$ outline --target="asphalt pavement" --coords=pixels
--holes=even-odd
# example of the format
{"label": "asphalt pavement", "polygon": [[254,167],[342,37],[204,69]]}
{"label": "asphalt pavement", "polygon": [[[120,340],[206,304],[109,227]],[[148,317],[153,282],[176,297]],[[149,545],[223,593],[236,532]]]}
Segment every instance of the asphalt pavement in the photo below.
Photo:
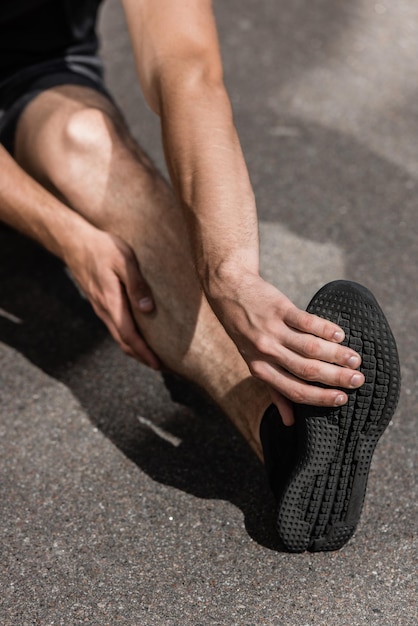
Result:
{"label": "asphalt pavement", "polygon": [[[264,275],[303,307],[322,284],[337,277],[355,280],[371,288],[385,311],[398,342],[402,368],[402,395],[395,418],[379,444],[373,460],[365,509],[354,537],[341,552],[292,555],[283,551],[274,530],[274,504],[260,464],[221,414],[206,402],[193,411],[171,401],[160,376],[122,355],[70,281],[61,264],[28,241],[7,229],[0,230],[0,497],[1,504],[0,621],[1,626],[115,625],[138,626],[417,626],[418,511],[417,506],[418,311],[417,304],[418,254],[417,200],[418,196],[418,6],[414,0],[313,0],[215,0],[228,90],[258,202]],[[101,27],[108,82],[138,139],[163,169],[158,119],[145,107],[138,85],[119,1],[108,0],[102,12]]]}

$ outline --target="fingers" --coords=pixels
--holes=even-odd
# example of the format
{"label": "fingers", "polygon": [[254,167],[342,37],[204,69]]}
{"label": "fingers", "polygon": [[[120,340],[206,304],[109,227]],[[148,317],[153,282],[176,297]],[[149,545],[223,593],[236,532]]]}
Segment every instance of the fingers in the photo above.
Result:
{"label": "fingers", "polygon": [[154,369],[160,369],[160,363],[156,357],[139,334],[137,329],[131,316],[127,309],[124,312],[123,318],[118,326],[118,331],[120,339],[120,346],[125,353],[139,360]]}
{"label": "fingers", "polygon": [[107,326],[112,336],[124,352],[155,369],[160,369],[160,362],[141,336],[136,324],[133,312],[151,313],[155,307],[151,291],[140,270],[135,254],[128,244],[117,236],[92,227],[88,239],[82,239],[82,244],[68,261],[68,265],[76,280],[88,298],[96,313]]}
{"label": "fingers", "polygon": [[108,285],[106,292],[106,298],[100,301],[93,302],[93,306],[97,315],[101,318],[108,328],[112,336],[124,353],[134,358],[154,369],[159,370],[161,365],[158,359],[150,349],[139,333],[133,318],[126,293],[123,286],[115,274],[113,283]]}
{"label": "fingers", "polygon": [[[291,329],[287,329],[280,343],[276,343],[275,348],[271,350],[268,355],[259,354],[249,365],[251,373],[265,382],[274,390],[282,394],[293,402],[323,406],[341,406],[349,400],[345,390],[358,388],[365,383],[364,375],[353,367],[360,365],[361,360],[359,355],[346,347]],[[293,418],[289,417],[289,424]]]}
{"label": "fingers", "polygon": [[[357,369],[361,363],[360,355],[350,348],[309,335],[301,333],[297,330],[286,334],[283,338],[283,346],[295,355],[295,363],[298,356],[314,361],[318,361],[332,363],[353,370]],[[315,375],[313,377],[301,375],[302,377],[311,380],[316,380]]]}
{"label": "fingers", "polygon": [[361,357],[352,349],[322,338],[297,331],[293,331],[284,337],[284,345],[289,349],[299,354],[308,358],[323,360],[343,366],[355,369],[361,365]]}
{"label": "fingers", "polygon": [[96,311],[99,316],[103,320],[110,332],[113,338],[124,353],[136,359],[154,369],[159,370],[160,364],[157,358],[149,348],[145,342],[140,336],[132,320],[127,316],[122,321],[117,324],[112,320],[108,313],[103,311]]}
{"label": "fingers", "polygon": [[[293,307],[286,315],[284,320],[290,331],[283,336],[283,344],[290,350],[309,359],[315,359],[353,369],[359,368],[361,364],[361,357],[353,349],[340,345],[345,333],[334,323]],[[314,376],[311,380],[317,380]],[[305,378],[310,380],[309,376]]]}
{"label": "fingers", "polygon": [[335,407],[344,405],[348,400],[347,394],[342,390],[331,388],[325,388],[311,384],[298,378],[282,367],[273,367],[264,361],[258,361],[250,365],[250,372],[257,378],[261,379],[273,389],[283,395],[294,403],[328,407]]}
{"label": "fingers", "polygon": [[300,379],[310,382],[319,382],[326,385],[348,389],[354,389],[364,384],[365,380],[364,375],[360,372],[347,367],[343,367],[319,360],[310,358],[305,358],[289,350],[284,350],[281,360],[281,366]]}
{"label": "fingers", "polygon": [[[271,341],[269,351],[259,352],[249,365],[251,373],[268,384],[272,390],[273,397],[277,398],[283,395],[292,402],[323,406],[341,406],[349,400],[345,390],[358,388],[365,383],[364,375],[356,369],[361,365],[361,358],[356,352],[338,343],[344,339],[344,332],[335,324],[291,306],[285,312],[278,340]],[[284,405],[282,409],[285,413],[285,422],[292,423],[292,418]]]}
{"label": "fingers", "polygon": [[286,312],[284,319],[285,323],[289,326],[304,333],[306,333],[331,341],[339,343],[344,340],[344,331],[336,324],[320,317],[301,310],[294,306],[291,306]]}

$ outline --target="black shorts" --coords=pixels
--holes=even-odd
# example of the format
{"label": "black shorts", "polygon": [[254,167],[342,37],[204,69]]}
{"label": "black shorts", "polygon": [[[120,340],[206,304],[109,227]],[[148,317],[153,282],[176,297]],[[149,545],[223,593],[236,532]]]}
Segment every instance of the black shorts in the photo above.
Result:
{"label": "black shorts", "polygon": [[13,155],[16,126],[20,116],[27,104],[42,92],[56,86],[70,84],[90,87],[112,99],[104,83],[102,62],[99,57],[94,54],[90,55],[73,55],[44,62],[29,66],[13,75],[0,84],[0,143]]}

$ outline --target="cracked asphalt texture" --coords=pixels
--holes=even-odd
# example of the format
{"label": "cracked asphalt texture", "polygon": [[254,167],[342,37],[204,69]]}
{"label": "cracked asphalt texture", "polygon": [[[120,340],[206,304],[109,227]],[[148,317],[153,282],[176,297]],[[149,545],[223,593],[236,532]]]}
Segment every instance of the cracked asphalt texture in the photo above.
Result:
{"label": "cracked asphalt texture", "polygon": [[[282,551],[274,530],[274,505],[260,465],[220,413],[207,404],[194,412],[172,402],[159,376],[122,355],[79,296],[60,264],[29,242],[6,229],[0,230],[0,497],[1,501],[0,618],[1,626],[51,625],[207,626],[213,624],[233,626],[417,626],[417,518],[418,311],[417,306],[418,248],[417,206],[418,188],[418,9],[415,0],[354,0],[349,3],[338,0],[215,0],[228,88],[259,206],[263,272],[302,307],[322,284],[336,277],[357,280],[372,289],[387,314],[398,342],[402,364],[403,390],[396,417],[379,444],[373,462],[363,516],[353,539],[340,553],[290,555]],[[117,0],[108,0],[102,11],[101,30],[109,84],[140,141],[162,168],[163,162],[157,119],[146,109],[138,87],[121,9]]]}

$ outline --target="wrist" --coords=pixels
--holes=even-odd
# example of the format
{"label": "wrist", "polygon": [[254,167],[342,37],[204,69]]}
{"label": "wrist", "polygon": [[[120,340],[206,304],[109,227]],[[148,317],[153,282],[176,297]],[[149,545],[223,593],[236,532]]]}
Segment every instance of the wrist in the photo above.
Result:
{"label": "wrist", "polygon": [[203,268],[199,273],[201,280],[202,287],[209,298],[215,298],[227,291],[235,290],[242,283],[243,279],[251,276],[254,278],[259,278],[259,266],[258,255],[251,251],[241,249],[240,253],[229,256],[216,263],[205,264]]}
{"label": "wrist", "polygon": [[71,215],[66,216],[68,219],[67,229],[61,227],[57,237],[60,257],[66,265],[70,266],[79,258],[86,246],[92,248],[92,238],[97,229],[85,219],[76,213],[71,212]]}

